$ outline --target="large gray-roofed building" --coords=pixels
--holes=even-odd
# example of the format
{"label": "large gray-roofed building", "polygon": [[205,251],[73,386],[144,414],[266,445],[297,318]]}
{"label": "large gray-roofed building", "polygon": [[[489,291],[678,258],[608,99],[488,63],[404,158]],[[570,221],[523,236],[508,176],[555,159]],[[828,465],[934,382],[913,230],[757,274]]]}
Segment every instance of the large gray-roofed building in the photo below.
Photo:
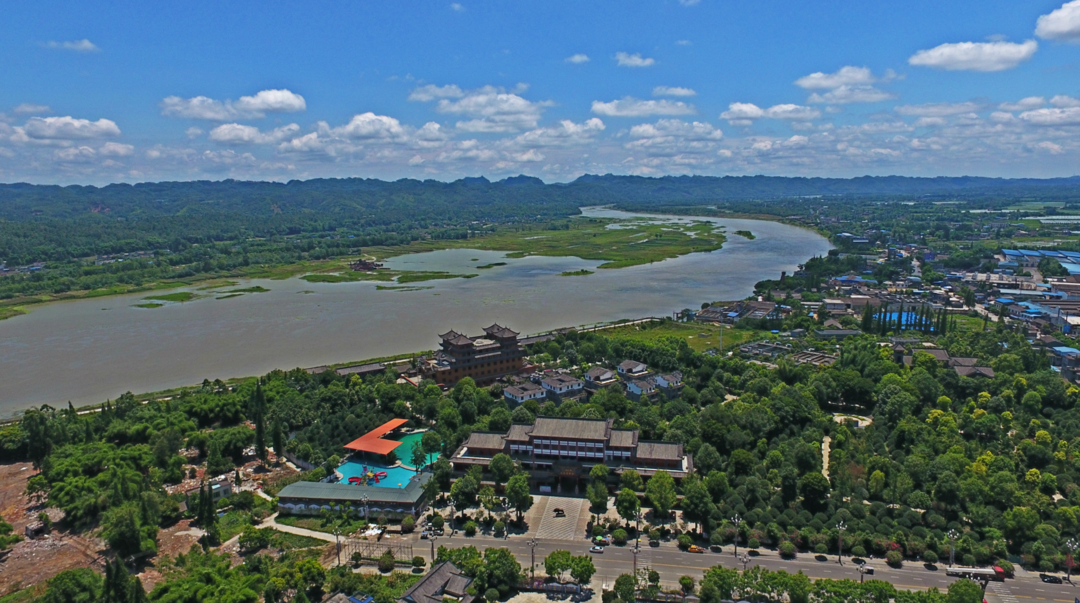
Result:
{"label": "large gray-roofed building", "polygon": [[456,599],[462,603],[470,603],[475,598],[466,591],[474,579],[464,575],[460,569],[450,562],[444,562],[433,567],[425,576],[403,593],[397,601],[401,603],[442,603],[446,597]]}
{"label": "large gray-roofed building", "polygon": [[609,419],[573,419],[538,417],[529,433],[535,438],[556,438],[580,440],[607,440],[610,433],[613,421]]}
{"label": "large gray-roofed building", "polygon": [[278,506],[281,511],[297,514],[318,514],[323,510],[350,509],[364,514],[364,497],[367,496],[367,511],[374,517],[381,514],[396,518],[409,514],[417,517],[426,504],[423,487],[432,476],[430,472],[422,472],[413,476],[403,488],[300,481],[288,485],[278,493]]}

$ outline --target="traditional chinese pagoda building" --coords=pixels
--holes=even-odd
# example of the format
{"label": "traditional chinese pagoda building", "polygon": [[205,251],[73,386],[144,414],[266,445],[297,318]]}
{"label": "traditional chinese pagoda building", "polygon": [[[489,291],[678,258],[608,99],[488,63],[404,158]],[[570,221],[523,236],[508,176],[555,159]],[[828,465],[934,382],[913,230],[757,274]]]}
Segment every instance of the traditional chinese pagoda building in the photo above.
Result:
{"label": "traditional chinese pagoda building", "polygon": [[421,364],[424,375],[442,384],[451,385],[466,377],[470,377],[479,384],[487,384],[501,377],[518,373],[522,370],[525,355],[525,351],[519,340],[519,333],[497,324],[483,329],[484,336],[470,337],[452,330],[440,335],[440,349]]}

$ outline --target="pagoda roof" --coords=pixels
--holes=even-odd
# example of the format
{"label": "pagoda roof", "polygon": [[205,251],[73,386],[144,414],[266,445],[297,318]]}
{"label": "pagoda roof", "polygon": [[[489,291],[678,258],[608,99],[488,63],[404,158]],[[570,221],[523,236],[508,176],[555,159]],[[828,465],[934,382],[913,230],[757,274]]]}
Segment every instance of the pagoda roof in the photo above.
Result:
{"label": "pagoda roof", "polygon": [[499,338],[515,338],[519,336],[519,333],[507,327],[502,326],[495,323],[489,327],[482,329],[487,334]]}

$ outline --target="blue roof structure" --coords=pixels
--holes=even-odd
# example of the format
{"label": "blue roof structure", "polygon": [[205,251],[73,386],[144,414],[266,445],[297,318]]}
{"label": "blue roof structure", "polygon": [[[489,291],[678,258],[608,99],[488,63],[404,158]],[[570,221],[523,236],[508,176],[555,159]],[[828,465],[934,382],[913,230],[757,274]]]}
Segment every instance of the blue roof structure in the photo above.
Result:
{"label": "blue roof structure", "polygon": [[1061,355],[1080,354],[1080,351],[1075,348],[1066,346],[1059,346],[1052,348],[1054,352]]}
{"label": "blue roof structure", "polygon": [[1006,249],[1002,249],[1002,253],[1006,256],[1012,256],[1016,257],[1024,255],[1022,254],[1016,250]]}
{"label": "blue roof structure", "polygon": [[1080,264],[1069,262],[1059,261],[1060,265],[1066,269],[1070,275],[1076,274],[1080,274]]}
{"label": "blue roof structure", "polygon": [[1009,298],[997,298],[994,302],[1004,305],[1009,305],[1015,303],[1013,299]]}

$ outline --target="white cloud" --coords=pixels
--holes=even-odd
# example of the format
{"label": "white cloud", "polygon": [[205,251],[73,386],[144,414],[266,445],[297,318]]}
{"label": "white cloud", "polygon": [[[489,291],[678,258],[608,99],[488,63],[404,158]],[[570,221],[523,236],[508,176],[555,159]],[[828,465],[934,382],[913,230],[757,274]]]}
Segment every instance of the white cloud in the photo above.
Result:
{"label": "white cloud", "polygon": [[684,6],[694,6],[700,3],[701,0],[679,0],[679,3]]}
{"label": "white cloud", "polygon": [[652,92],[653,96],[693,97],[697,95],[697,92],[690,88],[682,87],[656,86]]}
{"label": "white cloud", "polygon": [[412,91],[407,100],[421,102],[428,102],[442,98],[461,98],[465,93],[461,88],[455,85],[438,86],[429,84],[417,88]]}
{"label": "white cloud", "polygon": [[13,108],[13,112],[16,114],[37,114],[50,113],[51,110],[50,106],[30,103],[22,103]]}
{"label": "white cloud", "polygon": [[660,100],[640,100],[630,96],[610,102],[593,101],[591,108],[592,112],[599,115],[614,117],[640,117],[652,115],[690,115],[696,113],[696,109],[691,105],[680,101]]}
{"label": "white cloud", "polygon": [[812,108],[793,104],[780,104],[765,110],[765,117],[777,119],[794,120],[804,121],[820,117],[820,111]]}
{"label": "white cloud", "polygon": [[84,163],[89,162],[95,159],[97,154],[92,147],[84,146],[78,146],[55,150],[53,153],[54,158],[61,162],[70,163]]}
{"label": "white cloud", "polygon": [[645,58],[639,53],[630,54],[625,52],[617,52],[615,56],[618,66],[638,68],[651,66],[655,64],[655,60],[652,58]]}
{"label": "white cloud", "polygon": [[134,148],[132,145],[113,142],[107,142],[99,148],[98,151],[101,155],[115,157],[126,157],[134,154]]}
{"label": "white cloud", "polygon": [[1080,107],[1080,100],[1066,95],[1057,95],[1050,99],[1050,104],[1056,107],[1064,108],[1075,107]]}
{"label": "white cloud", "polygon": [[921,117],[913,124],[917,127],[941,127],[947,125],[947,120],[943,117]]}
{"label": "white cloud", "polygon": [[662,119],[653,124],[641,124],[633,126],[629,132],[630,142],[625,145],[628,149],[645,151],[651,154],[702,153],[711,152],[715,147],[715,143],[723,138],[723,132],[710,124],[702,122],[687,122],[677,119]]}
{"label": "white cloud", "polygon": [[94,121],[67,116],[63,117],[32,117],[21,127],[15,129],[17,137],[21,135],[22,141],[31,140],[52,140],[63,141],[118,136],[121,132],[115,122],[107,119],[101,119]]}
{"label": "white cloud", "polygon": [[1046,98],[1039,96],[1030,96],[1013,103],[1000,103],[999,108],[1005,111],[1025,111],[1039,108],[1046,104]]}
{"label": "white cloud", "polygon": [[820,117],[820,111],[814,108],[791,104],[781,104],[765,109],[751,103],[736,103],[729,104],[729,110],[722,113],[720,117],[727,120],[734,125],[748,125],[754,119],[767,118],[800,121],[804,121]]}
{"label": "white cloud", "polygon": [[1064,153],[1064,149],[1059,145],[1049,141],[1044,141],[1031,145],[1034,150],[1045,151],[1055,155]]}
{"label": "white cloud", "polygon": [[1080,107],[1070,107],[1066,108],[1046,108],[1029,111],[1020,114],[1019,118],[1030,124],[1041,126],[1061,126],[1080,125]]}
{"label": "white cloud", "polygon": [[953,71],[960,70],[991,72],[1010,69],[1030,59],[1038,49],[1038,43],[1032,39],[1021,43],[999,42],[968,42],[943,44],[931,49],[919,51],[909,58],[908,63],[914,66],[922,66]]}
{"label": "white cloud", "polygon": [[325,122],[320,122],[319,127],[320,132],[344,139],[361,140],[403,141],[408,133],[396,118],[382,115],[377,115],[372,112],[366,112],[362,114],[354,115],[348,123],[336,128],[329,128]]}
{"label": "white cloud", "polygon": [[254,126],[244,125],[235,123],[221,125],[211,130],[209,134],[209,139],[219,143],[240,145],[247,144],[267,144],[276,143],[296,134],[300,128],[296,123],[280,127],[264,133]]}
{"label": "white cloud", "polygon": [[66,41],[49,41],[43,44],[47,48],[51,49],[68,50],[81,53],[85,53],[100,52],[100,48],[87,39]]}
{"label": "white cloud", "polygon": [[193,126],[186,129],[184,134],[189,138],[195,138],[203,134],[205,132],[201,129]]}
{"label": "white cloud", "polygon": [[1070,42],[1080,42],[1080,0],[1073,0],[1064,4],[1047,15],[1043,15],[1038,18],[1035,34],[1041,38],[1059,40]]}
{"label": "white cloud", "polygon": [[871,86],[861,85],[842,85],[823,94],[815,93],[808,98],[808,102],[816,104],[824,103],[835,104],[866,103],[872,103],[895,99],[895,94]]}
{"label": "white cloud", "polygon": [[976,112],[982,110],[982,106],[973,102],[965,102],[963,103],[932,103],[917,105],[904,105],[895,107],[895,111],[902,115],[911,116],[934,117],[940,117],[956,115]]}
{"label": "white cloud", "polygon": [[235,108],[246,113],[260,116],[264,113],[277,113],[298,112],[306,110],[306,101],[302,96],[285,89],[262,90],[253,96],[243,96],[235,102]]}
{"label": "white cloud", "polygon": [[569,120],[561,120],[558,125],[551,127],[539,128],[520,134],[511,141],[514,146],[527,147],[542,147],[565,146],[581,144],[594,140],[594,136],[605,129],[605,124],[598,118],[591,118],[581,123],[576,123]]}
{"label": "white cloud", "polygon": [[677,45],[684,46],[688,46],[692,45],[692,41],[685,39],[680,39],[682,40],[678,40],[674,43]]}
{"label": "white cloud", "polygon": [[457,12],[461,12],[465,10],[465,8],[462,4],[458,3],[455,2],[450,5],[451,9]]}
{"label": "white cloud", "polygon": [[846,66],[833,73],[829,74],[818,72],[802,77],[795,81],[796,85],[805,89],[832,89],[844,86],[867,85],[877,82],[870,69],[864,67]]}
{"label": "white cloud", "polygon": [[585,63],[590,61],[590,58],[586,54],[578,53],[566,58],[565,62],[577,64]]}
{"label": "white cloud", "polygon": [[440,113],[446,113],[473,118],[457,122],[456,127],[460,130],[468,132],[513,132],[535,128],[545,108],[553,104],[545,101],[537,102],[529,101],[519,95],[529,89],[528,84],[519,84],[509,93],[505,89],[488,86],[474,90],[463,90],[456,85],[438,86],[429,84],[413,90],[409,97],[411,101],[429,102],[438,99],[434,109]]}
{"label": "white cloud", "polygon": [[159,103],[163,116],[213,121],[227,121],[232,119],[261,118],[267,113],[294,112],[306,110],[306,103],[303,97],[288,90],[264,90],[252,96],[245,96],[234,102],[230,100],[220,101],[204,96],[198,96],[186,99],[178,96],[168,96]]}

